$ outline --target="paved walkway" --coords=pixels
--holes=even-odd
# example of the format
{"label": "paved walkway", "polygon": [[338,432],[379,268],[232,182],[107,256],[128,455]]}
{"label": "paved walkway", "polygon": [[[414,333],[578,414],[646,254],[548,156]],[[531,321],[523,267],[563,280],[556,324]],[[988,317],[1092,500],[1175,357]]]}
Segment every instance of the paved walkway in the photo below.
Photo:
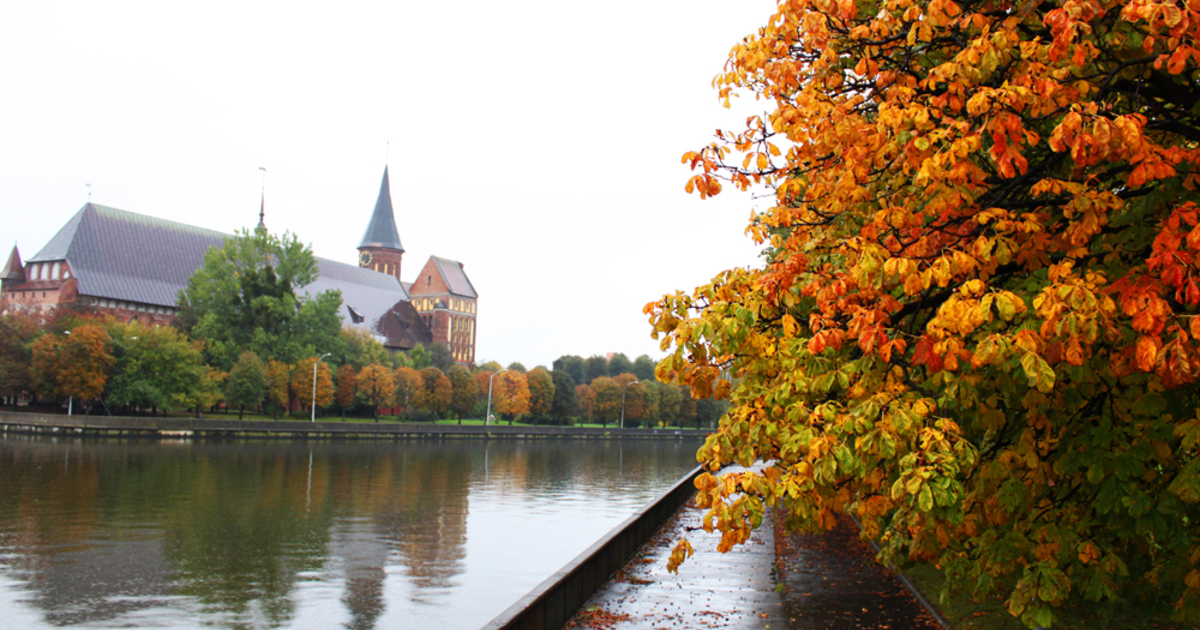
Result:
{"label": "paved walkway", "polygon": [[847,630],[863,628],[898,630],[940,630],[937,624],[891,573],[874,562],[872,549],[856,537],[856,530],[848,520],[835,531],[822,536],[784,536],[767,517],[748,543],[725,554],[716,551],[718,536],[697,529],[686,533],[696,552],[674,575],[665,570],[671,547],[689,528],[699,528],[703,512],[690,504],[669,521],[630,564],[593,598],[566,628],[606,630],[681,630],[719,628],[743,630]]}

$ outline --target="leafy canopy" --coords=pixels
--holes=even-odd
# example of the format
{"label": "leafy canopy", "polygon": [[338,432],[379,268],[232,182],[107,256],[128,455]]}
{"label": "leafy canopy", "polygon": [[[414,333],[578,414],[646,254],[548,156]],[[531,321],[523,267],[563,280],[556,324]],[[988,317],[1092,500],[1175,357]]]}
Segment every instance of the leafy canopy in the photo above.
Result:
{"label": "leafy canopy", "polygon": [[341,347],[340,292],[334,290],[312,295],[304,292],[318,277],[317,263],[309,247],[288,233],[281,237],[262,230],[243,231],[225,241],[222,248],[212,248],[205,255],[203,264],[194,274],[179,298],[183,321],[190,322],[189,333],[193,338],[204,340],[210,364],[229,369],[244,350],[251,350],[260,357],[291,364],[304,357],[318,355]]}
{"label": "leafy canopy", "polygon": [[1200,617],[1200,418],[1196,384],[1200,371],[1200,213],[1196,166],[1200,161],[1199,4],[1156,0],[1052,0],[1041,4],[995,0],[783,0],[765,27],[733,48],[726,70],[714,81],[723,99],[751,92],[770,110],[683,159],[696,172],[685,188],[707,198],[723,187],[768,189],[775,205],[752,216],[747,232],[764,248],[762,268],[728,270],[693,292],[669,295],[646,309],[668,355],[657,373],[690,384],[697,398],[728,398],[733,405],[698,455],[711,471],[731,462],[774,461],[765,471],[700,478],[702,502],[712,509],[705,525],[723,530],[722,550],[745,540],[766,505],[783,507],[792,528],[830,527],[837,512],[852,512],[883,546],[882,560],[937,563],[964,589],[1006,596],[1009,611],[1030,626],[1053,624],[1055,607],[1070,598],[1136,601],[1187,620]]}

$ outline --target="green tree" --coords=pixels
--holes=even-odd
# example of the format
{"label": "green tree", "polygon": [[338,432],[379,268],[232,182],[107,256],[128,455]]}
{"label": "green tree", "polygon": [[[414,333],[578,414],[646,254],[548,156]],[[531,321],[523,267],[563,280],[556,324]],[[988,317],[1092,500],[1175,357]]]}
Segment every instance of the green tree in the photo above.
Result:
{"label": "green tree", "polygon": [[266,385],[267,379],[266,367],[258,356],[250,351],[244,351],[231,369],[229,374],[224,383],[225,400],[229,404],[238,408],[240,421],[243,417],[243,412],[246,407],[256,408],[265,398],[267,389]]}
{"label": "green tree", "polygon": [[444,373],[448,371],[456,363],[450,348],[446,343],[436,342],[430,345],[429,354],[429,359],[430,365],[439,369]]}
{"label": "green tree", "polygon": [[461,424],[463,418],[471,414],[478,401],[478,394],[476,383],[469,370],[462,366],[456,365],[450,368],[447,374],[452,386],[452,397],[450,407],[451,412],[458,418],[458,423]]}
{"label": "green tree", "polygon": [[522,363],[518,362],[512,362],[507,369],[515,371],[523,374],[527,373],[527,369]]}
{"label": "green tree", "polygon": [[226,240],[222,248],[211,248],[205,255],[203,265],[195,272],[179,298],[179,306],[195,324],[188,330],[190,337],[205,341],[205,351],[211,364],[228,370],[243,350],[251,350],[260,356],[291,363],[301,358],[338,348],[341,344],[340,292],[328,291],[311,296],[303,290],[317,279],[317,265],[310,249],[293,235],[275,236],[264,231],[242,232]]}
{"label": "green tree", "polygon": [[575,355],[564,355],[556,359],[552,364],[552,371],[562,371],[569,375],[575,384],[580,384],[584,382],[585,378],[585,362],[582,357]]}
{"label": "green tree", "polygon": [[[339,334],[342,352],[334,352],[334,363],[347,363],[353,366],[356,371],[367,365],[374,363],[385,365],[390,362],[387,349],[367,331],[348,327],[342,329]],[[338,354],[342,355],[339,360]]]}
{"label": "green tree", "polygon": [[585,371],[584,380],[580,383],[589,384],[595,379],[607,375],[607,367],[608,361],[605,356],[598,355],[594,355],[585,360]]}
{"label": "green tree", "polygon": [[632,373],[633,369],[633,364],[624,353],[615,353],[608,359],[608,363],[606,369],[606,375],[612,377],[627,373]]}
{"label": "green tree", "polygon": [[113,369],[105,387],[105,399],[110,406],[130,406],[144,410],[187,408],[195,397],[195,390],[202,382],[205,369],[199,342],[188,341],[178,330],[168,327],[147,327],[135,321],[127,324],[111,319],[105,326],[112,343]]}
{"label": "green tree", "polygon": [[32,348],[33,376],[39,390],[53,396],[77,399],[82,403],[97,399],[104,390],[114,360],[111,353],[111,338],[105,329],[97,324],[83,324],[61,334],[45,334],[35,342]]}
{"label": "green tree", "polygon": [[653,380],[639,382],[643,393],[644,415],[644,424],[647,426],[660,426],[661,422],[660,401],[663,384]]}
{"label": "green tree", "polygon": [[418,343],[413,348],[409,350],[407,354],[409,366],[418,371],[430,365],[430,357],[423,345]]}
{"label": "green tree", "polygon": [[677,422],[681,414],[681,405],[684,397],[688,396],[686,388],[681,388],[673,384],[664,384],[659,389],[658,410],[658,416],[660,425],[665,427]]}
{"label": "green tree", "polygon": [[289,365],[277,360],[270,360],[266,364],[267,401],[277,406],[274,418],[278,419],[280,410],[286,411],[291,401],[290,385],[291,377]]}
{"label": "green tree", "polygon": [[642,354],[635,359],[631,370],[637,377],[639,381],[645,382],[649,382],[655,379],[655,362],[648,355]]}
{"label": "green tree", "polygon": [[550,415],[558,424],[569,424],[572,417],[579,415],[579,404],[576,398],[576,383],[566,370],[554,369],[551,373],[554,389],[554,394],[551,405]]}

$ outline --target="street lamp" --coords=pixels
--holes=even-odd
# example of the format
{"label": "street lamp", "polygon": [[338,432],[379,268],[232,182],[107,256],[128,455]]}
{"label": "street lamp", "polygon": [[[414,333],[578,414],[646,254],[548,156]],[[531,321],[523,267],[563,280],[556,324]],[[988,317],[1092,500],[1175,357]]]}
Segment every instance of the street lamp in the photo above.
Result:
{"label": "street lamp", "polygon": [[314,362],[313,373],[312,403],[311,408],[312,415],[311,416],[310,422],[315,422],[315,400],[316,384],[317,368],[323,359],[331,355],[331,353],[325,353]]}
{"label": "street lamp", "polygon": [[631,385],[636,384],[640,381],[636,380],[626,384],[622,389],[622,410],[621,415],[620,428],[623,429],[624,425],[625,401],[626,392],[626,388]]}
{"label": "street lamp", "polygon": [[[69,395],[68,416],[73,416],[73,394]],[[71,330],[67,330],[63,332],[66,335],[71,335]],[[90,191],[89,194],[90,196]]]}
{"label": "street lamp", "polygon": [[496,375],[509,370],[508,368],[504,368],[492,374],[489,379],[489,392],[487,406],[485,414],[485,425],[489,425],[491,416],[490,412],[490,408],[492,397],[492,391],[493,381]]}

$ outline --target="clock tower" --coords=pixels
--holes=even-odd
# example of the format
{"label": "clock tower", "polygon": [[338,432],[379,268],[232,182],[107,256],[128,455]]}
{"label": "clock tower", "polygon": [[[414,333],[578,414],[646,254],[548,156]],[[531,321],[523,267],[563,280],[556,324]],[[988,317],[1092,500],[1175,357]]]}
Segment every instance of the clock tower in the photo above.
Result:
{"label": "clock tower", "polygon": [[379,194],[369,225],[359,246],[359,266],[391,275],[399,279],[401,271],[401,261],[404,250],[398,234],[390,194],[388,171],[386,165]]}

